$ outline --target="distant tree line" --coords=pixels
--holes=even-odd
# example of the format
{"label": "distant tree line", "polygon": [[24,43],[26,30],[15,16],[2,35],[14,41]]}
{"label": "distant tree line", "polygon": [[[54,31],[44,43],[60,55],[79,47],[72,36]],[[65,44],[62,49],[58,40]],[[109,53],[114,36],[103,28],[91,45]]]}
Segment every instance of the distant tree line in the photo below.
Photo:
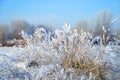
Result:
{"label": "distant tree line", "polygon": [[33,34],[33,33],[35,29],[35,28],[39,27],[43,27],[47,29],[45,30],[52,31],[52,28],[48,26],[39,24],[37,25],[31,24],[24,20],[15,20],[13,21],[12,21],[10,25],[4,25],[0,24],[0,43],[2,43],[9,40],[18,39],[22,39],[21,35],[20,34],[21,30],[23,30],[29,34]]}
{"label": "distant tree line", "polygon": [[112,27],[113,23],[111,23],[113,18],[113,17],[112,13],[105,10],[103,11],[102,11],[96,14],[95,18],[88,20],[90,19],[84,20],[82,20],[78,22],[77,27],[78,32],[81,33],[81,29],[82,30],[86,32],[90,32],[93,36],[93,37],[100,36],[102,39],[102,41],[105,45],[107,37],[113,35],[118,39],[120,39],[120,28],[115,31],[117,34],[118,35],[113,34],[112,30],[113,32]]}
{"label": "distant tree line", "polygon": [[[112,22],[113,17],[112,13],[107,11],[102,11],[98,13],[97,13],[95,17],[96,18],[88,19],[80,20],[77,25],[76,27],[79,34],[80,32],[81,34],[81,30],[85,31],[86,32],[90,32],[93,36],[94,37],[100,36],[102,38],[102,42],[105,43],[106,43],[106,40],[108,36],[113,35],[112,32],[112,25],[111,20]],[[32,34],[34,32],[35,28],[42,27],[46,29],[48,31],[53,31],[53,28],[51,26],[38,24],[38,25],[31,24],[24,20],[15,20],[13,21],[12,21],[10,25],[6,25],[0,24],[0,43],[1,43],[8,40],[17,39],[22,39],[21,35],[18,33],[22,32],[20,31],[23,30],[29,34]],[[120,41],[120,26],[115,32],[117,33],[115,34],[114,34],[117,40],[118,38]]]}

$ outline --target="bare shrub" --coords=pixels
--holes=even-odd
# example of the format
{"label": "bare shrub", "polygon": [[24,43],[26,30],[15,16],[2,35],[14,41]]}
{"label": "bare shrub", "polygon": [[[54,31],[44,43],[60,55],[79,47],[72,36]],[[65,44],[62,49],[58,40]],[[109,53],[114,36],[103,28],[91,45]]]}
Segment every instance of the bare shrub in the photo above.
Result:
{"label": "bare shrub", "polygon": [[[105,50],[103,45],[100,45],[96,47],[91,45],[93,44],[91,42],[89,39],[93,36],[88,33],[81,31],[80,35],[79,33],[78,35],[77,30],[71,30],[70,28],[70,24],[65,24],[63,28],[65,30],[56,30],[55,33],[56,37],[52,37],[52,41],[49,40],[50,38],[46,32],[44,28],[38,28],[36,29],[34,34],[33,35],[29,35],[22,31],[22,35],[27,44],[26,48],[27,50],[26,54],[22,56],[22,59],[25,60],[28,65],[28,68],[34,68],[35,66],[38,67],[37,69],[39,70],[39,67],[44,65],[48,66],[51,65],[55,67],[56,63],[57,64],[61,67],[59,71],[56,72],[53,72],[50,74],[55,76],[52,78],[63,79],[68,79],[69,76],[69,79],[71,75],[74,75],[76,77],[71,77],[71,79],[82,79],[83,75],[86,76],[86,79],[105,79],[105,76],[104,71],[106,67],[104,65],[104,57],[103,55]],[[60,78],[61,75],[64,74],[64,78]],[[37,78],[36,75],[32,74],[34,78]],[[44,77],[38,79],[45,79],[45,75]],[[59,72],[61,72],[61,74],[56,74]],[[39,72],[35,73],[38,74],[39,74]],[[47,76],[46,74],[46,78],[48,78]],[[54,68],[55,70],[56,71],[56,68]],[[70,73],[69,71],[70,69]]]}

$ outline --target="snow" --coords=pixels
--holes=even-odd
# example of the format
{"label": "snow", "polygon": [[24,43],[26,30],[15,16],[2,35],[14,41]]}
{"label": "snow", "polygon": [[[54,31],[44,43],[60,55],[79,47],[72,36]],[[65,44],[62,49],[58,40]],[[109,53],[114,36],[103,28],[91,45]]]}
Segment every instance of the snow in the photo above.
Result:
{"label": "snow", "polygon": [[[76,30],[71,31],[70,29],[70,25],[69,24],[65,24],[64,31],[62,30],[56,30],[56,32],[57,38],[53,38],[53,40],[51,41],[46,41],[49,39],[44,29],[37,29],[35,33],[32,35],[28,35],[24,32],[22,30],[23,37],[26,42],[27,42],[27,46],[23,48],[19,47],[0,47],[0,79],[7,80],[42,80],[54,80],[52,79],[59,80],[84,80],[89,79],[87,80],[95,79],[95,75],[91,72],[90,73],[86,75],[85,72],[80,73],[79,75],[77,74],[75,69],[71,68],[71,67],[67,69],[63,67],[65,64],[65,59],[69,59],[69,56],[74,53],[75,55],[71,56],[73,57],[77,60],[82,59],[87,62],[89,59],[93,61],[95,65],[104,65],[108,67],[105,69],[105,73],[109,74],[104,76],[107,76],[111,78],[109,79],[115,78],[112,76],[111,75],[117,76],[119,80],[120,78],[120,61],[120,47],[118,46],[109,45],[105,46],[101,44],[97,46],[92,46],[88,40],[86,39],[88,38],[92,35],[88,34],[90,33],[82,32],[82,35],[79,35]],[[95,67],[91,68],[94,69]],[[68,63],[67,61],[66,64]],[[64,41],[64,45],[63,43]]]}
{"label": "snow", "polygon": [[26,73],[25,70],[25,66],[26,66],[24,62],[23,63],[19,56],[19,54],[22,54],[24,49],[20,48],[10,47],[0,47],[0,72],[1,70],[0,74],[0,78],[3,79],[7,80],[11,80],[19,78],[19,79],[25,76],[26,75],[24,75],[20,77],[18,76],[21,74]]}
{"label": "snow", "polygon": [[[19,55],[23,55],[25,51],[26,52],[26,48],[18,48],[18,47],[0,47],[0,71],[4,66],[9,66],[10,65],[10,69],[11,69],[11,66],[14,67],[15,69],[19,69],[22,70],[22,72],[21,71],[19,72],[19,70],[17,71],[17,73],[15,72],[17,76],[17,73],[21,74],[21,76],[19,75],[18,77],[19,77],[19,79],[22,79],[22,77],[24,77],[26,74],[29,74],[30,75],[31,74],[31,70],[30,71],[29,70],[27,71],[26,65],[27,66],[25,62],[23,62],[23,60],[22,61]],[[105,56],[105,61],[110,63],[112,66],[118,66],[119,65],[120,66],[119,60],[120,61],[120,53],[115,52],[112,48],[111,46],[108,46],[106,47],[106,51],[104,55]],[[39,78],[38,79],[40,79],[40,77],[43,77],[44,76],[45,79],[45,76],[47,76],[47,74],[51,74],[55,72],[51,72],[51,70],[54,71],[55,68],[54,68],[55,66],[52,65],[52,64],[49,65],[47,66],[46,65],[43,65],[40,67],[39,71],[38,70],[39,74],[36,74],[36,76],[39,76]],[[10,78],[7,78],[7,75],[11,75],[12,76],[12,73],[9,72],[7,69],[8,72],[4,74],[1,74],[1,72],[0,72],[0,76],[6,79],[5,80],[6,80]],[[57,63],[58,69],[61,72],[61,75],[64,74],[63,71],[61,70],[61,67]],[[84,78],[85,75],[82,74],[82,75],[81,75],[82,77],[81,78]],[[17,79],[14,77],[14,79]],[[26,78],[26,79],[29,79],[29,78]],[[24,76],[22,76],[23,74]],[[4,76],[1,76],[4,75]],[[49,72],[50,71],[50,73]],[[13,78],[11,77],[11,78]],[[9,74],[8,73],[9,73]],[[5,75],[6,75],[6,76]],[[10,76],[9,76],[10,77]],[[24,79],[25,79],[25,78]]]}

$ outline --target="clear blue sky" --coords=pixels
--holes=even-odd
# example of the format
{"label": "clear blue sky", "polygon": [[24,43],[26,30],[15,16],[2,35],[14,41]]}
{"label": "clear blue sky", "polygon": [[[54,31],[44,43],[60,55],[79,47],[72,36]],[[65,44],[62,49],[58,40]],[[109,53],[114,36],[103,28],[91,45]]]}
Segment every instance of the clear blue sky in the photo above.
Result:
{"label": "clear blue sky", "polygon": [[61,25],[65,22],[68,22],[72,24],[73,25],[75,25],[78,21],[82,19],[86,19],[92,17],[98,12],[102,11],[103,10],[107,10],[112,12],[115,17],[116,17],[120,16],[120,0],[0,0],[0,23],[3,24],[7,23],[8,25],[12,20],[19,19],[26,20],[31,23],[49,24],[56,27]]}

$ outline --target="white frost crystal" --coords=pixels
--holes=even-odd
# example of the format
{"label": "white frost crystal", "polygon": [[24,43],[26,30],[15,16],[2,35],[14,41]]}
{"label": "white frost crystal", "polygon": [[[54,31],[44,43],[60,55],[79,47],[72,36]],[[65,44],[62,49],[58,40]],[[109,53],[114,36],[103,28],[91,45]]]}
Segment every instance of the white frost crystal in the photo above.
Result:
{"label": "white frost crystal", "polygon": [[[110,79],[115,76],[115,75],[120,74],[119,69],[120,71],[120,57],[119,59],[120,55],[120,47],[118,46],[105,46],[101,44],[97,46],[91,43],[93,42],[101,40],[101,38],[99,37],[93,38],[91,34],[89,32],[85,32],[81,29],[81,35],[78,33],[76,29],[71,30],[71,25],[66,23],[65,22],[63,29],[64,30],[55,30],[55,32],[51,32],[47,33],[46,29],[42,28],[38,28],[34,30],[36,31],[31,35],[28,35],[26,32],[22,31],[21,33],[24,40],[27,44],[28,45],[24,48],[12,47],[0,47],[0,79],[7,80],[95,80],[99,73],[99,69],[96,75],[93,73],[97,66],[109,66],[108,68],[104,67],[110,70],[105,70],[105,73],[110,74],[108,71],[115,68],[116,73],[114,76],[110,75],[106,76],[111,78]],[[92,68],[88,70],[84,69],[79,70],[78,64],[75,64],[75,62],[80,60],[84,61],[79,65],[89,66],[85,64],[89,64],[92,60],[93,64],[94,64]],[[105,32],[105,29],[103,25],[103,29]],[[74,64],[75,65],[75,69],[74,66]]]}
{"label": "white frost crystal", "polygon": [[64,31],[67,33],[70,31],[71,25],[67,23],[65,23],[63,27]]}

